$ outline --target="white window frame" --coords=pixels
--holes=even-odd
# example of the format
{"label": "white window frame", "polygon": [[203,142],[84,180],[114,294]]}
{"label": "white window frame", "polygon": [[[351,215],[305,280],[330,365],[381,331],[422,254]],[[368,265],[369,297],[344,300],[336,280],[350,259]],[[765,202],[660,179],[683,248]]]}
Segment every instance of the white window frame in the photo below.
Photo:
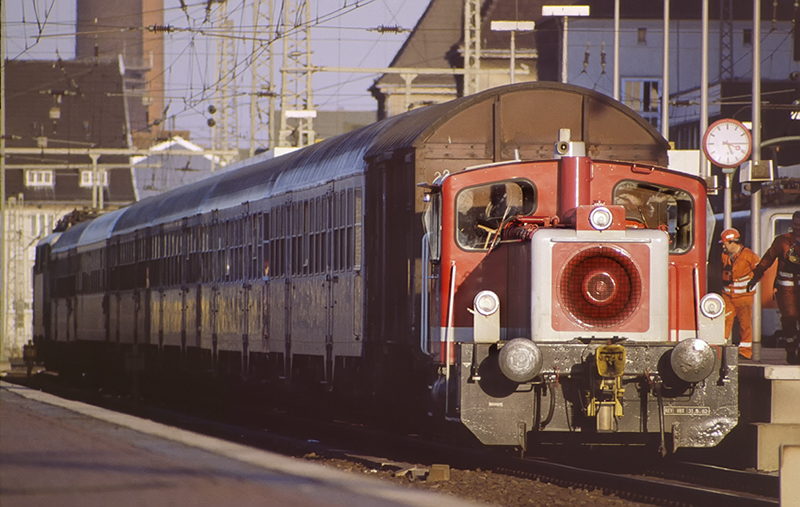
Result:
{"label": "white window frame", "polygon": [[25,174],[26,176],[25,185],[29,187],[54,187],[54,172],[51,170],[27,170]]}
{"label": "white window frame", "polygon": [[[82,170],[80,174],[80,187],[84,188],[93,186],[93,170]],[[98,171],[102,180],[102,184],[104,187],[108,187],[108,171]]]}
{"label": "white window frame", "polygon": [[[661,113],[661,100],[660,95],[662,91],[662,79],[654,77],[639,77],[635,78],[622,78],[622,92],[621,101],[626,105],[638,113],[656,129],[660,129]],[[652,83],[656,83],[656,94],[650,93],[649,104],[645,99],[648,91],[652,92]]]}

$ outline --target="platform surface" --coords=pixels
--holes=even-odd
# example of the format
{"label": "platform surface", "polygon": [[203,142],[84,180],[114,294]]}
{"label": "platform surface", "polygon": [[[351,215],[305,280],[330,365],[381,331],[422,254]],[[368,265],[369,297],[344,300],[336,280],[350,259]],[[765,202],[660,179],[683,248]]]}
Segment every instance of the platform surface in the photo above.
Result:
{"label": "platform surface", "polygon": [[749,360],[740,358],[741,376],[763,378],[769,380],[800,380],[800,365],[789,365],[786,361],[786,351],[782,348],[761,348],[761,358],[757,361]]}
{"label": "platform surface", "polygon": [[0,381],[0,505],[7,507],[39,505],[92,507],[153,506],[202,506],[333,507],[387,506],[450,507],[471,505],[460,499],[396,486],[376,479],[348,473],[329,467],[170,427],[154,422],[59,398],[37,391]]}

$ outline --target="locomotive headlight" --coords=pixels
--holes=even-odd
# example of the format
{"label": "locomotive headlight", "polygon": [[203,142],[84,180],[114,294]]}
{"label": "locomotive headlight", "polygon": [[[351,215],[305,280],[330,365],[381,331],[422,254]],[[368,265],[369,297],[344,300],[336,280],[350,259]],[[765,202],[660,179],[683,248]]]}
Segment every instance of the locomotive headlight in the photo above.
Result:
{"label": "locomotive headlight", "polygon": [[482,315],[487,316],[494,314],[498,310],[500,302],[498,296],[493,292],[489,290],[484,290],[477,294],[474,299],[474,307],[477,312]]}
{"label": "locomotive headlight", "polygon": [[670,360],[670,364],[675,374],[682,380],[689,383],[696,383],[702,381],[710,375],[714,368],[716,361],[715,355],[713,350],[709,344],[703,340],[695,338],[681,340],[671,352]]}
{"label": "locomotive headlight", "polygon": [[590,223],[593,228],[601,231],[609,228],[612,224],[613,218],[610,210],[604,206],[598,206],[591,211],[589,218]]}
{"label": "locomotive headlight", "polygon": [[722,297],[714,293],[709,293],[702,298],[700,304],[700,309],[704,316],[712,320],[713,320],[719,317],[724,313],[725,305]]}
{"label": "locomotive headlight", "polygon": [[525,338],[516,338],[511,340],[500,349],[499,358],[500,369],[505,376],[511,380],[517,382],[527,382],[539,375],[543,364],[543,359],[541,350],[532,340]]}

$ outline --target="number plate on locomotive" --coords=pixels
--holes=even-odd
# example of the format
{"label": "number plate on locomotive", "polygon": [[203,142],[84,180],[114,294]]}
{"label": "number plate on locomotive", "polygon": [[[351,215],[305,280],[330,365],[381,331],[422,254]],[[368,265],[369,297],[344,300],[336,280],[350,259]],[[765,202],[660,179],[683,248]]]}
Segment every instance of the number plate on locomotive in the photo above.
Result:
{"label": "number plate on locomotive", "polygon": [[664,407],[664,415],[681,416],[707,416],[711,414],[711,410],[710,407],[703,407],[681,406],[673,406],[669,407]]}

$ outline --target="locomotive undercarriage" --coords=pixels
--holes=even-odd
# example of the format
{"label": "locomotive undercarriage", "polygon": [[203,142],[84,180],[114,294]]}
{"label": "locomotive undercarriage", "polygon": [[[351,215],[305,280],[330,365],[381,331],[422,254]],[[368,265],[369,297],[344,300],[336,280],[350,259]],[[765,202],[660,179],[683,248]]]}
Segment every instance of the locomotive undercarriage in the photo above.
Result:
{"label": "locomotive undercarriage", "polygon": [[[615,372],[598,365],[597,356],[620,350],[619,344],[610,349],[606,343],[538,343],[543,359],[541,374],[529,382],[514,382],[501,372],[498,343],[456,343],[456,367],[448,380],[444,374],[438,382],[435,395],[450,420],[459,420],[484,444],[526,447],[529,440],[538,442],[567,440],[584,443],[613,443],[622,436],[627,444],[638,434],[643,444],[660,441],[662,449],[670,448],[673,452],[680,447],[710,447],[718,444],[737,423],[737,348],[732,346],[714,347],[716,358],[713,372],[701,382],[689,383],[677,378],[670,365],[670,357],[675,344],[623,345],[625,357]],[[608,363],[602,356],[600,363]]]}

